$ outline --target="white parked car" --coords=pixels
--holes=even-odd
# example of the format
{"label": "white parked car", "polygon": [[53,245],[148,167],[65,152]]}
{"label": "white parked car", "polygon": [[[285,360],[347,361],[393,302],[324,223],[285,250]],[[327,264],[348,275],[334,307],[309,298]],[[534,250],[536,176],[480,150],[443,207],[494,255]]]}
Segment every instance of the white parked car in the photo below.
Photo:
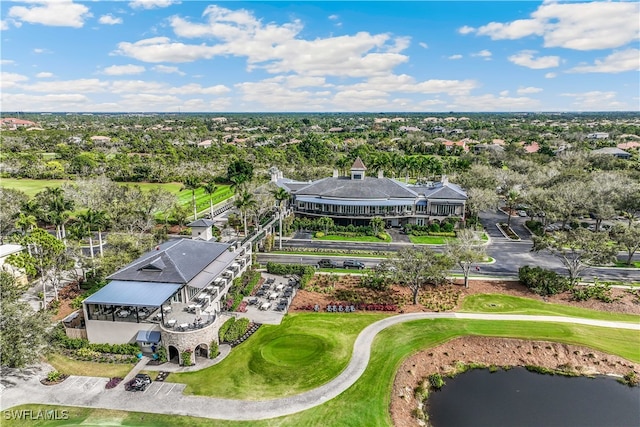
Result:
{"label": "white parked car", "polygon": [[518,210],[520,211],[517,211],[517,214],[521,217],[526,217],[527,215],[526,211],[522,210]]}

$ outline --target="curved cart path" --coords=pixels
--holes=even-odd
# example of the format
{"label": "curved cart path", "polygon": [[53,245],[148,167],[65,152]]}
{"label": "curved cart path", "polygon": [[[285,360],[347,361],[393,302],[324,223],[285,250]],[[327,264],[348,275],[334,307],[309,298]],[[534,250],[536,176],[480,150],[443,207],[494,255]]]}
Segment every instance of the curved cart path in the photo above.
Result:
{"label": "curved cart path", "polygon": [[371,346],[376,335],[386,328],[404,322],[416,320],[445,318],[505,321],[528,321],[566,323],[623,329],[640,330],[640,323],[611,322],[588,319],[553,316],[484,314],[471,313],[414,313],[390,317],[371,324],[360,333],[355,342],[352,357],[346,369],[331,381],[315,389],[294,396],[262,401],[248,401],[183,395],[185,384],[155,382],[144,392],[130,393],[124,392],[122,384],[111,390],[105,390],[106,378],[72,376],[60,384],[53,386],[42,386],[35,376],[26,381],[19,381],[12,387],[5,388],[0,394],[0,409],[4,410],[20,404],[46,404],[85,407],[164,414],[185,415],[214,419],[233,420],[257,420],[289,415],[318,406],[336,397],[355,383],[365,370],[369,362]]}

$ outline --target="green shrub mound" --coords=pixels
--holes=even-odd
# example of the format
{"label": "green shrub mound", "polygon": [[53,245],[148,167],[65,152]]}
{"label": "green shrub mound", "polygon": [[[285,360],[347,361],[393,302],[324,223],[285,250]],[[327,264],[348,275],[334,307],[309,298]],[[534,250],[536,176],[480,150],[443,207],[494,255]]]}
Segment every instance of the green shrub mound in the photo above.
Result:
{"label": "green shrub mound", "polygon": [[289,264],[283,264],[268,262],[267,265],[267,272],[271,274],[284,275],[289,275],[294,274],[300,276],[300,288],[303,289],[313,277],[315,273],[315,268],[309,265]]}
{"label": "green shrub mound", "polygon": [[233,342],[237,340],[245,334],[249,327],[250,321],[246,318],[241,318],[237,319],[232,317],[225,322],[221,327],[219,331],[219,336],[220,342]]}
{"label": "green shrub mound", "polygon": [[570,280],[559,275],[555,272],[538,267],[523,266],[519,270],[518,276],[520,281],[533,292],[542,296],[554,295],[565,291],[571,288]]}

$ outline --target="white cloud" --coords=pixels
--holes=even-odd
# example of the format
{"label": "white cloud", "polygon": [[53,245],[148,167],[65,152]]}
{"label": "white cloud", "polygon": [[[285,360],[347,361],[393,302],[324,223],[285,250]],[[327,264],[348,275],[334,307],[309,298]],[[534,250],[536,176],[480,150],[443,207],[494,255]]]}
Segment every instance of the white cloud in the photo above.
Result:
{"label": "white cloud", "polygon": [[465,35],[470,33],[476,31],[473,27],[467,26],[466,25],[458,29],[458,32],[461,34]]}
{"label": "white cloud", "polygon": [[544,90],[541,88],[531,86],[529,87],[522,87],[518,89],[517,90],[517,94],[520,95],[538,93]]}
{"label": "white cloud", "polygon": [[428,49],[428,44],[423,42],[420,42],[419,45],[420,46],[425,49]]}
{"label": "white cloud", "polygon": [[417,93],[424,94],[445,93],[451,95],[465,95],[478,86],[476,82],[472,80],[442,80],[434,79],[418,82],[411,76],[405,74],[397,75],[391,75],[376,77],[371,77],[367,81],[350,85],[341,86],[340,88],[345,90],[349,89],[365,91],[370,90],[378,90],[390,93],[394,92],[405,93]]}
{"label": "white cloud", "polygon": [[166,37],[153,37],[155,38],[144,39],[134,43],[122,42],[118,44],[118,48],[114,53],[131,57],[141,61],[153,63],[164,62],[172,62],[177,63],[192,62],[201,59],[209,59],[220,52],[219,48],[203,45],[186,45],[182,43],[173,43]]}
{"label": "white cloud", "polygon": [[166,74],[170,74],[174,73],[183,76],[187,74],[181,71],[180,71],[178,67],[172,66],[158,65],[154,67],[153,66],[153,70],[157,72]]}
{"label": "white cloud", "polygon": [[166,93],[175,95],[188,94],[218,95],[222,95],[231,91],[229,88],[223,85],[218,85],[207,87],[203,87],[198,84],[189,84],[183,86],[171,88],[165,91]]}
{"label": "white cloud", "polygon": [[573,105],[576,110],[583,111],[624,110],[632,109],[630,106],[616,99],[617,93],[613,91],[588,91],[590,92],[574,93],[562,93],[561,96],[570,97],[574,99]]}
{"label": "white cloud", "polygon": [[177,0],[134,0],[129,3],[129,7],[136,9],[148,9],[161,8],[165,8],[172,5],[181,3]]}
{"label": "white cloud", "polygon": [[10,26],[8,21],[6,20],[0,20],[0,31],[5,31],[9,30]]}
{"label": "white cloud", "polygon": [[48,26],[58,26],[80,28],[84,25],[84,21],[92,16],[88,9],[85,5],[75,3],[71,0],[58,0],[54,1],[40,0],[31,0],[34,5],[28,6],[13,6],[9,9],[8,16],[16,20],[33,24],[40,24]]}
{"label": "white cloud", "polygon": [[49,78],[54,77],[54,74],[50,72],[40,72],[36,74],[37,79],[38,78]]}
{"label": "white cloud", "polygon": [[1,59],[0,61],[0,65],[16,65],[16,62],[13,60],[5,59]]}
{"label": "white cloud", "polygon": [[100,24],[109,25],[121,24],[123,22],[122,18],[118,17],[115,17],[109,14],[105,15],[104,15],[99,18],[99,22]]}
{"label": "white cloud", "polygon": [[281,81],[270,79],[266,79],[258,82],[245,82],[234,85],[239,91],[243,102],[245,111],[325,111],[330,100],[327,93],[318,93],[308,90],[302,90],[289,88]]}
{"label": "white cloud", "polygon": [[327,19],[335,21],[339,19],[339,16],[335,14],[333,14],[327,17],[329,18]]}
{"label": "white cloud", "polygon": [[102,70],[102,73],[108,75],[123,75],[138,74],[142,73],[146,70],[144,66],[135,65],[131,64],[125,65],[115,65],[107,67]]}
{"label": "white cloud", "polygon": [[158,82],[138,80],[118,80],[111,82],[109,89],[111,92],[119,94],[128,93],[161,93],[167,91],[167,85]]}
{"label": "white cloud", "polygon": [[51,50],[43,48],[34,48],[33,51],[33,53],[38,54],[48,54],[53,53]]}
{"label": "white cloud", "polygon": [[485,49],[478,52],[474,53],[471,54],[472,57],[480,57],[485,59],[486,60],[490,60],[492,56],[492,52],[489,52],[491,51]]}
{"label": "white cloud", "polygon": [[464,58],[462,57],[464,56],[459,54],[455,54],[448,57],[448,59],[452,60],[456,60]]}
{"label": "white cloud", "polygon": [[93,110],[93,105],[90,104],[90,99],[84,95],[72,93],[39,95],[17,93],[3,93],[0,95],[3,105],[9,106],[9,110],[44,111],[82,111]]}
{"label": "white cloud", "polygon": [[499,91],[499,95],[503,97],[507,96],[509,95],[509,91],[508,90],[504,90],[500,92]]}
{"label": "white cloud", "polygon": [[534,59],[534,55],[538,52],[530,50],[524,50],[508,57],[508,60],[514,64],[522,66],[533,69],[542,69],[555,67],[559,66],[560,62],[560,57],[556,56],[546,56],[535,58]]}
{"label": "white cloud", "polygon": [[616,73],[628,71],[640,71],[640,49],[628,49],[621,51],[615,52],[601,60],[597,59],[593,65],[581,65],[573,68],[568,72],[579,73]]}
{"label": "white cloud", "polygon": [[121,42],[114,53],[132,57],[145,62],[189,62],[201,59],[209,59],[218,55],[230,55],[247,58],[248,71],[256,69],[263,69],[270,73],[295,73],[309,75],[328,75],[352,77],[362,77],[387,74],[396,66],[408,61],[408,56],[399,53],[409,47],[410,37],[393,37],[389,34],[373,34],[362,32],[350,35],[305,40],[298,37],[303,28],[299,20],[280,25],[273,23],[263,23],[250,12],[243,9],[233,10],[211,5],[203,13],[204,23],[194,23],[177,16],[170,18],[170,23],[176,35],[183,38],[212,38],[216,43],[192,45],[172,41],[164,36],[133,42]]}
{"label": "white cloud", "polygon": [[551,72],[544,74],[544,76],[545,78],[550,79],[557,77],[557,73]]}
{"label": "white cloud", "polygon": [[7,72],[0,72],[0,88],[5,89],[11,88],[17,86],[21,82],[27,81],[28,77],[20,74]]}
{"label": "white cloud", "polygon": [[476,96],[465,96],[455,97],[452,104],[446,106],[449,109],[453,109],[463,111],[525,111],[534,109],[540,105],[540,101],[526,97],[520,97],[496,96],[492,94],[487,94]]}
{"label": "white cloud", "polygon": [[31,84],[20,84],[20,89],[26,92],[57,93],[91,93],[106,92],[109,83],[96,79],[76,79],[74,80],[41,81]]}
{"label": "white cloud", "polygon": [[543,36],[545,47],[560,47],[577,50],[586,50],[616,48],[638,39],[640,31],[640,2],[613,2],[595,1],[593,2],[567,3],[545,2],[532,13],[529,19],[521,19],[506,23],[492,22],[477,29],[465,26],[458,31],[462,34],[476,33],[478,35],[490,36],[492,40],[518,39],[530,36]]}

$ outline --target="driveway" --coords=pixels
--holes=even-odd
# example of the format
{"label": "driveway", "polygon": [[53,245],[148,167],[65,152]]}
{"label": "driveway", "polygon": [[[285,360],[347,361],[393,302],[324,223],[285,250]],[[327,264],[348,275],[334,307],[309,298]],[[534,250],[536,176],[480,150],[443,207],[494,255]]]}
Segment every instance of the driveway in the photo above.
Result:
{"label": "driveway", "polygon": [[0,409],[4,410],[22,404],[44,404],[98,408],[176,415],[187,415],[206,418],[243,421],[266,419],[289,415],[318,406],[338,396],[356,382],[364,372],[368,365],[372,342],[379,332],[389,327],[400,323],[422,319],[448,318],[502,321],[532,321],[576,324],[635,330],[640,330],[640,324],[554,316],[510,315],[464,313],[412,313],[385,318],[366,327],[358,336],[354,344],[352,356],[347,368],[331,381],[313,390],[290,397],[261,401],[248,401],[183,395],[181,385],[171,383],[155,384],[143,393],[125,392],[122,385],[110,390],[105,390],[106,378],[72,377],[60,384],[52,386],[44,386],[39,383],[37,376],[32,376],[3,391]]}

